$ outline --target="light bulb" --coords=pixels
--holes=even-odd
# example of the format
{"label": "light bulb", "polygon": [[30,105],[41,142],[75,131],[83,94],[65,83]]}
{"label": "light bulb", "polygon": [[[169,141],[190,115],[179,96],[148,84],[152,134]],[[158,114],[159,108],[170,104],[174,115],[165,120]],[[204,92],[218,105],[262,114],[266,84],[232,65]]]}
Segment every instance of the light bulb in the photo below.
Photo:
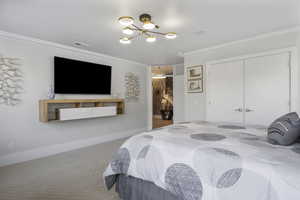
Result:
{"label": "light bulb", "polygon": [[128,27],[124,28],[122,32],[125,34],[130,35],[134,33],[134,31]]}
{"label": "light bulb", "polygon": [[155,28],[155,26],[152,22],[148,21],[143,24],[143,28],[148,30],[151,29]]}
{"label": "light bulb", "polygon": [[172,32],[168,32],[170,33],[165,34],[165,37],[168,39],[175,39],[177,37],[176,33]]}
{"label": "light bulb", "polygon": [[156,75],[151,77],[154,79],[165,79],[167,77],[164,75]]}
{"label": "light bulb", "polygon": [[128,26],[132,24],[133,24],[134,20],[132,17],[128,16],[122,16],[124,17],[120,17],[118,20],[121,25]]}
{"label": "light bulb", "polygon": [[130,44],[131,42],[131,40],[129,39],[130,38],[124,37],[119,40],[121,42],[119,43],[126,44]]}
{"label": "light bulb", "polygon": [[152,36],[148,36],[146,39],[147,42],[151,43],[156,41],[156,37]]}

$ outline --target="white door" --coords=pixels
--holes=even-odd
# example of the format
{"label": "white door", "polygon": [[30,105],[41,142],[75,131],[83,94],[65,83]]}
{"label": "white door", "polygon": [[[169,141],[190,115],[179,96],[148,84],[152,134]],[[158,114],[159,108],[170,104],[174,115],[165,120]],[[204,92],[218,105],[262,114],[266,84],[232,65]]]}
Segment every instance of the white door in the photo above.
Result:
{"label": "white door", "polygon": [[207,120],[217,122],[226,122],[243,123],[243,86],[244,88],[243,79],[243,61],[233,61],[235,62],[230,62],[218,64],[210,65],[207,66],[207,113]]}
{"label": "white door", "polygon": [[290,110],[290,68],[289,64],[290,60],[290,56],[289,53],[283,53],[281,54],[273,55],[249,59],[245,60],[245,122],[248,124],[257,124],[268,125],[274,120],[278,117],[289,112]]}

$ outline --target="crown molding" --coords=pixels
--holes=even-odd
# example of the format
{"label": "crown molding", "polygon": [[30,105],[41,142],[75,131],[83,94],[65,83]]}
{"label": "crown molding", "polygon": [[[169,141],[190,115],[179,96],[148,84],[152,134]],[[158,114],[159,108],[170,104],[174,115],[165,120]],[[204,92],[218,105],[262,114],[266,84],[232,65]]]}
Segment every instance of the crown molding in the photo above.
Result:
{"label": "crown molding", "polygon": [[16,40],[22,40],[28,42],[36,43],[37,44],[51,46],[53,47],[62,49],[79,53],[86,54],[91,56],[100,57],[104,59],[111,59],[117,61],[121,61],[125,62],[139,65],[143,65],[148,66],[147,64],[141,63],[138,62],[125,59],[111,56],[109,55],[98,53],[93,51],[85,50],[70,46],[61,44],[54,42],[43,40],[35,38],[17,34],[0,30],[0,38]]}
{"label": "crown molding", "polygon": [[237,40],[221,44],[205,48],[203,48],[196,50],[183,53],[184,55],[185,56],[204,52],[221,48],[237,44],[241,44],[242,43],[266,38],[274,36],[281,35],[294,32],[300,32],[300,26],[295,26],[295,27],[283,30],[271,32],[269,33],[260,34],[253,37],[245,38],[246,39]]}

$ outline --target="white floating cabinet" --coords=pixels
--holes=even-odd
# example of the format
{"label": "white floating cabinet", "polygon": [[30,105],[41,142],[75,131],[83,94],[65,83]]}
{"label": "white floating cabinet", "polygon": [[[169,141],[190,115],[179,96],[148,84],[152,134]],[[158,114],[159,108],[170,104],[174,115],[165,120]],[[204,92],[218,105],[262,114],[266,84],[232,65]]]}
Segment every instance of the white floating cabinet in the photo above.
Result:
{"label": "white floating cabinet", "polygon": [[116,106],[107,106],[103,107],[95,107],[77,108],[73,108],[59,109],[59,120],[63,121],[70,120],[84,119],[91,118],[105,117],[112,116],[116,116],[117,114],[117,110]]}

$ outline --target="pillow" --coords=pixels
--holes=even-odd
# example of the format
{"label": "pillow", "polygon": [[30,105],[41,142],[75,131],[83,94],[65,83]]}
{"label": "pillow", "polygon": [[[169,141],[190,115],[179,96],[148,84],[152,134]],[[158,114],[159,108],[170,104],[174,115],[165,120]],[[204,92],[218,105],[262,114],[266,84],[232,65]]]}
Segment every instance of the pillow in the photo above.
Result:
{"label": "pillow", "polygon": [[274,144],[287,146],[292,144],[297,141],[300,136],[300,120],[298,115],[296,112],[292,112],[285,115],[275,120],[268,128],[268,139],[269,143]]}

